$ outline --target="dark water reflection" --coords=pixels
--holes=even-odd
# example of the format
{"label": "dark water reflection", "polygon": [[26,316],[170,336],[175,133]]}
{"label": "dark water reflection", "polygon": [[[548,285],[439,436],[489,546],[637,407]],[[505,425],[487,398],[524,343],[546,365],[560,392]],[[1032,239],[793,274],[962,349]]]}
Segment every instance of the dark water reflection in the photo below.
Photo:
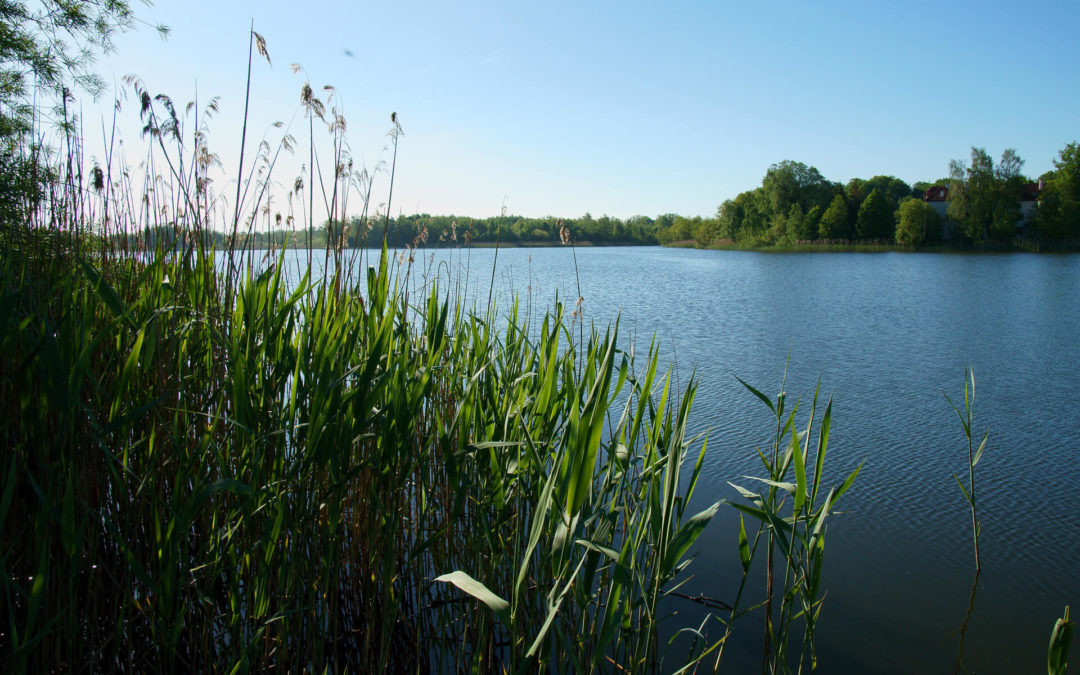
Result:
{"label": "dark water reflection", "polygon": [[[946,672],[953,668],[974,572],[969,512],[951,474],[966,470],[966,448],[958,422],[941,395],[962,396],[964,366],[971,363],[976,373],[976,432],[991,429],[989,448],[978,468],[983,566],[974,613],[966,634],[965,668],[979,672],[1041,672],[1050,630],[1065,605],[1080,603],[1080,574],[1075,569],[1080,546],[1080,418],[1077,405],[1080,361],[1080,255],[776,254],[637,248],[598,248],[576,250],[585,318],[602,326],[620,315],[622,329],[643,351],[654,334],[684,384],[693,372],[701,383],[692,416],[697,430],[709,429],[709,457],[698,490],[701,502],[737,497],[727,482],[760,469],[753,447],[768,442],[770,413],[735,381],[735,374],[769,394],[776,394],[790,353],[787,391],[808,401],[817,380],[835,405],[827,470],[835,483],[862,460],[864,469],[829,531],[826,559],[828,594],[817,640],[823,672]],[[559,297],[571,304],[579,296],[572,254],[568,248],[499,250],[494,292],[502,302],[516,293],[536,317]],[[694,566],[701,593],[731,600],[738,572],[734,514],[722,510],[702,540]],[[409,284],[418,293],[426,280],[451,267],[459,295],[468,277],[467,304],[485,305],[492,276],[493,250],[460,251],[419,254]],[[753,664],[758,642],[735,644],[730,665]]]}

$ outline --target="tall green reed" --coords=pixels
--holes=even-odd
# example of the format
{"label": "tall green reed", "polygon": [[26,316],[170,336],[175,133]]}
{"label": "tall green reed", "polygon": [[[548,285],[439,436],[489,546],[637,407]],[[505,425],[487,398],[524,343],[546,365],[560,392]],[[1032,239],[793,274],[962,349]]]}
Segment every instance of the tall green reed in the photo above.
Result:
{"label": "tall green reed", "polygon": [[1051,637],[1048,649],[1047,667],[1049,675],[1065,675],[1068,665],[1068,656],[1072,638],[1074,624],[1069,618],[1069,606],[1066,606],[1062,618],[1057,619],[1051,633]]}
{"label": "tall green reed", "polygon": [[[762,673],[790,672],[793,664],[799,673],[805,665],[816,668],[815,632],[824,599],[822,577],[827,519],[835,514],[838,501],[850,488],[861,470],[861,463],[839,485],[823,493],[824,465],[831,430],[832,404],[830,399],[819,422],[816,417],[820,385],[815,390],[805,428],[800,431],[797,419],[799,400],[789,407],[785,375],[775,401],[740,379],[741,383],[769,409],[776,422],[771,442],[766,451],[757,450],[766,474],[761,477],[744,476],[758,486],[756,490],[731,484],[748,503],[729,502],[740,514],[738,545],[743,574],[726,626],[724,638],[716,646],[717,656],[714,668],[719,668],[724,649],[737,620],[747,614],[763,609]],[[742,605],[762,545],[764,549],[764,598],[747,608]],[[743,516],[749,516],[758,524],[752,539],[747,534]],[[801,643],[796,653],[792,653],[789,643],[798,636],[796,624],[801,621]],[[816,442],[812,443],[815,423],[817,427]]]}
{"label": "tall green reed", "polygon": [[[685,492],[681,492],[683,464],[689,448],[686,426],[695,386],[692,382],[676,406],[669,377],[658,379],[656,350],[651,350],[644,374],[635,375],[630,358],[616,349],[617,327],[602,336],[594,333],[585,350],[583,377],[576,378],[572,348],[559,356],[558,339],[566,330],[561,321],[545,319],[538,350],[543,357],[534,371],[536,397],[518,394],[505,414],[519,421],[501,425],[511,436],[481,446],[489,452],[506,451],[508,484],[498,494],[527,489],[529,507],[501,547],[506,551],[499,566],[462,567],[437,578],[467,592],[492,611],[500,626],[486,638],[501,647],[498,662],[509,668],[570,667],[580,671],[655,668],[666,662],[656,640],[660,601],[678,586],[676,580],[690,562],[686,555],[720,505],[716,503],[693,516],[685,512],[703,463],[705,444],[697,453]],[[677,663],[694,662],[701,654],[678,654]],[[604,430],[610,412],[617,416],[614,426]]]}
{"label": "tall green reed", "polygon": [[[294,146],[286,129],[275,147],[264,139],[249,166],[241,160],[234,204],[213,188],[208,124],[217,105],[179,107],[131,78],[148,138],[140,192],[137,169],[111,153],[86,186],[79,138],[71,136],[49,196],[26,220],[0,231],[0,365],[3,444],[10,450],[0,466],[0,666],[15,672],[75,668],[130,671],[371,670],[667,670],[692,668],[722,645],[745,608],[718,619],[726,636],[710,645],[705,624],[681,628],[698,639],[681,652],[659,641],[670,603],[682,602],[693,550],[721,503],[688,512],[704,462],[706,442],[687,434],[697,380],[680,389],[661,371],[655,343],[642,364],[621,347],[618,324],[586,334],[556,303],[534,335],[515,300],[500,319],[490,301],[481,314],[436,278],[410,297],[410,265],[395,266],[385,245],[365,273],[345,252],[348,194],[360,199],[365,231],[373,181],[344,155],[344,115],[336,109],[329,118],[306,82],[302,103],[308,119],[310,168],[292,194],[307,197],[305,220],[309,241],[315,220],[316,120],[325,121],[334,164],[331,189],[322,181],[328,229],[322,275],[313,274],[313,257],[292,278],[284,250],[257,258],[250,237],[262,214],[269,220],[270,178],[280,152]],[[743,510],[762,521],[752,549],[740,527],[745,573],[764,531],[769,553],[766,658],[783,665],[789,625],[805,616],[804,651],[812,642],[819,599],[824,520],[856,474],[821,502],[817,495],[830,417],[824,416],[814,461],[809,459],[813,409],[802,448],[781,396],[776,406],[777,436],[767,463],[769,489]],[[773,591],[774,546],[785,566],[782,596]],[[248,78],[254,49],[269,62],[264,40],[251,30]],[[228,233],[223,251],[212,245],[219,232]],[[782,482],[794,463],[796,483]],[[395,157],[400,128],[393,115]]]}
{"label": "tall green reed", "polygon": [[[341,239],[326,238],[334,263],[321,278],[289,278],[283,252],[261,266],[241,235],[253,230],[277,154],[262,143],[231,209],[211,190],[208,172],[214,167],[205,123],[216,107],[195,110],[196,144],[184,145],[186,112],[131,78],[150,140],[144,165],[152,187],[139,194],[131,167],[106,165],[95,190],[78,184],[78,152],[67,156],[67,180],[29,220],[4,232],[0,302],[4,380],[17,385],[3,390],[5,461],[0,497],[3,666],[14,671],[74,668],[169,671],[331,667],[437,669],[556,666],[571,661],[585,669],[661,667],[665,657],[657,641],[658,605],[688,562],[687,554],[717,506],[690,517],[685,511],[705,450],[698,451],[688,492],[680,492],[692,387],[679,396],[658,372],[655,348],[642,379],[619,346],[617,325],[577,349],[560,306],[544,319],[540,336],[531,338],[515,304],[503,323],[491,311],[477,316],[433,282],[421,298],[407,299],[407,270],[396,273],[386,249],[362,278],[340,253]],[[452,570],[466,570],[511,599],[506,622],[463,602],[452,588],[432,580]],[[213,249],[214,223],[230,235],[224,251]],[[343,125],[328,129],[338,158]],[[358,187],[334,170],[343,194]]]}
{"label": "tall green reed", "polygon": [[968,477],[968,484],[966,488],[957,475],[953,475],[970,508],[972,524],[972,533],[976,571],[981,570],[981,561],[979,553],[979,543],[980,525],[977,515],[977,496],[974,469],[982,456],[988,440],[989,430],[985,431],[979,445],[975,448],[972,428],[973,424],[973,413],[972,409],[975,390],[974,370],[969,365],[965,370],[964,401],[962,411],[945,393],[945,398],[960,420],[967,443]]}

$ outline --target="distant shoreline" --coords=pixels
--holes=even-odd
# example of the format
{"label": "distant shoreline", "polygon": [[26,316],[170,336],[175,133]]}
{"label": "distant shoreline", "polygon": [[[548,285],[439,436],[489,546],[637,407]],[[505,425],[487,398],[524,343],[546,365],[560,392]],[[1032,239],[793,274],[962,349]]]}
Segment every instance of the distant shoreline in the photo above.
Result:
{"label": "distant shoreline", "polygon": [[705,247],[698,247],[694,241],[671,242],[665,246],[679,248],[698,248],[702,250],[732,250],[774,253],[808,252],[819,253],[844,252],[890,252],[923,253],[1080,253],[1080,246],[1076,243],[1058,246],[1042,245],[1027,241],[959,243],[953,244],[942,242],[914,247],[884,242],[839,242],[803,243],[787,245],[745,246],[727,240],[713,243]]}
{"label": "distant shoreline", "polygon": [[[1029,241],[1009,242],[984,242],[960,244],[939,243],[914,247],[884,242],[839,242],[803,243],[787,245],[745,246],[726,239],[701,247],[694,240],[671,241],[664,244],[628,242],[602,242],[580,241],[573,242],[573,246],[583,248],[634,247],[658,246],[675,249],[750,251],[766,253],[829,253],[852,252],[957,253],[1048,253],[1055,254],[1080,252],[1080,245],[1074,244],[1057,246],[1039,245]],[[422,246],[425,251],[508,248],[563,248],[569,246],[556,242],[484,242],[473,242],[467,246],[459,243],[452,245]],[[308,251],[325,251],[324,247],[286,246],[285,250]],[[264,245],[254,247],[254,250],[265,251],[271,248]],[[403,250],[406,246],[389,246],[389,250]],[[378,246],[353,248],[377,249]],[[273,247],[277,251],[282,247]]]}
{"label": "distant shoreline", "polygon": [[[459,243],[450,246],[443,244],[433,246],[425,245],[420,248],[427,251],[442,250],[488,249],[501,248],[568,248],[570,244],[564,245],[557,241],[549,242],[474,242],[467,246]],[[654,243],[644,244],[633,242],[606,242],[574,241],[573,246],[582,248],[633,247],[662,246]],[[308,251],[324,251],[325,247],[285,246],[286,250]],[[363,247],[354,247],[344,250],[367,249],[378,249],[380,246],[367,246]],[[401,250],[408,247],[404,246],[388,246],[388,250]],[[270,250],[269,246],[262,245],[254,247],[254,250]],[[283,247],[274,247],[277,251]]]}

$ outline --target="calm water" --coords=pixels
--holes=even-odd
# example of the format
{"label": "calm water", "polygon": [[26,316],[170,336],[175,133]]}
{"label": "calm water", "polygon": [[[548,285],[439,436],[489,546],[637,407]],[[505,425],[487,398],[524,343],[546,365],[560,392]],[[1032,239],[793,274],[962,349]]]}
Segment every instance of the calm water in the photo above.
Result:
{"label": "calm water", "polygon": [[[709,454],[697,494],[702,503],[739,496],[726,482],[761,473],[754,447],[769,442],[769,411],[734,380],[737,375],[770,395],[777,393],[790,354],[787,391],[809,403],[816,380],[835,403],[827,466],[828,482],[837,483],[860,461],[866,465],[830,526],[825,562],[828,591],[817,640],[822,672],[952,672],[974,575],[969,512],[952,475],[966,472],[966,447],[959,423],[941,394],[962,398],[964,366],[971,363],[976,374],[975,431],[990,430],[989,446],[976,472],[980,499],[982,570],[963,660],[968,672],[1042,672],[1050,628],[1067,603],[1080,610],[1080,387],[1080,255],[792,254],[640,248],[598,248],[576,250],[584,317],[602,326],[620,315],[622,330],[644,350],[655,334],[684,384],[693,373],[701,381],[693,412],[694,426],[709,430]],[[569,248],[500,250],[494,276],[495,295],[504,300],[515,292],[535,313],[551,306],[557,294],[571,304],[578,296],[574,259]],[[720,599],[733,600],[739,571],[734,511],[726,508],[702,537],[693,566],[699,590]],[[411,284],[454,270],[459,290],[482,307],[491,286],[493,250],[456,251],[418,257]],[[758,663],[760,624],[749,618],[739,629],[746,641],[733,646],[729,667]]]}

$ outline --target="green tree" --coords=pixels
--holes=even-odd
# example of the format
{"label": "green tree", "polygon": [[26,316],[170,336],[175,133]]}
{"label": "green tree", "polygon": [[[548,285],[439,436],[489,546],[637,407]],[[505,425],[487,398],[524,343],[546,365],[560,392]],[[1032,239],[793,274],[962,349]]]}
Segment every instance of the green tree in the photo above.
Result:
{"label": "green tree", "polygon": [[864,201],[874,189],[878,189],[885,197],[891,208],[895,209],[903,198],[912,194],[912,188],[906,182],[893,176],[877,175],[867,180],[856,178],[851,179],[845,187],[851,209],[850,213],[855,216]]}
{"label": "green tree", "polygon": [[735,241],[751,240],[760,237],[766,228],[766,211],[765,206],[766,200],[762,188],[741,193],[722,207],[721,220],[730,230],[729,236]]}
{"label": "green tree", "polygon": [[705,248],[714,242],[717,238],[718,226],[718,221],[715,219],[697,219],[693,227],[693,234],[696,244],[700,247]]}
{"label": "green tree", "polygon": [[823,177],[817,168],[799,162],[787,160],[770,166],[762,182],[762,188],[769,212],[770,220],[775,223],[778,217],[785,217],[789,215],[793,204],[798,204],[804,214],[815,206],[825,207],[828,203],[834,187],[832,183]]}
{"label": "green tree", "polygon": [[608,241],[612,239],[616,221],[604,213],[596,222],[596,226],[594,232],[593,241]]}
{"label": "green tree", "polygon": [[910,195],[912,191],[912,187],[902,180],[893,176],[877,175],[865,182],[867,189],[872,190],[876,188],[882,192],[890,206],[894,210],[898,207],[900,200]]}
{"label": "green tree", "polygon": [[772,242],[790,244],[798,240],[805,214],[800,204],[796,202],[791,204],[786,215],[777,213],[774,217],[774,222],[771,233]]}
{"label": "green tree", "polygon": [[[44,179],[35,142],[31,135],[35,117],[71,128],[72,122],[69,103],[74,89],[80,89],[96,96],[105,83],[93,70],[95,53],[112,51],[114,34],[133,27],[134,16],[126,0],[0,0],[0,214],[9,218],[21,209],[20,203],[33,200]],[[166,27],[157,27],[163,37],[167,32]]]}
{"label": "green tree", "polygon": [[845,202],[847,206],[847,220],[848,230],[853,236],[859,209],[871,190],[871,188],[867,187],[865,179],[855,178],[851,178],[844,187],[844,192]]}
{"label": "green tree", "polygon": [[[66,95],[76,87],[97,95],[105,83],[93,70],[96,52],[110,53],[114,47],[113,39],[116,33],[134,27],[134,15],[127,0],[0,0],[0,138],[8,142],[30,129],[34,93],[44,94],[55,103],[63,104]],[[168,28],[159,25],[157,29],[162,36],[167,35]],[[30,84],[36,83],[40,89],[32,92]]]}
{"label": "green tree", "polygon": [[685,217],[679,216],[675,220],[672,226],[671,231],[672,241],[685,241],[692,239],[693,227],[693,223]]}
{"label": "green tree", "polygon": [[896,215],[897,223],[895,231],[896,242],[901,245],[917,247],[927,241],[940,239],[940,220],[936,210],[920,199],[909,197],[901,201]]}
{"label": "green tree", "polygon": [[972,147],[971,152],[971,161],[970,166],[958,160],[952,160],[949,165],[950,185],[947,212],[948,216],[960,226],[956,231],[968,239],[980,239],[984,237],[993,213],[994,200],[992,194],[995,183],[992,160],[984,149]]}
{"label": "green tree", "polygon": [[1014,149],[1006,149],[997,167],[984,149],[972,147],[970,165],[953,159],[950,163],[950,182],[948,217],[960,226],[955,231],[971,241],[985,238],[1004,239],[1013,237],[1016,224],[1020,219],[1020,196],[1026,180],[1020,172],[1024,163]]}
{"label": "green tree", "polygon": [[1054,161],[1054,169],[1043,176],[1044,190],[1039,200],[1036,217],[1036,224],[1039,235],[1045,240],[1063,242],[1080,235],[1080,143],[1074,142],[1065,146]]}
{"label": "green tree", "polygon": [[1016,234],[1016,226],[1022,219],[1019,200],[1007,197],[995,204],[991,219],[986,231],[988,238],[992,240],[1003,241],[1013,238]]}
{"label": "green tree", "polygon": [[1019,157],[1015,149],[1009,148],[1004,151],[994,171],[995,182],[994,193],[997,198],[988,232],[989,238],[997,240],[1008,240],[1015,236],[1017,224],[1022,220],[1020,201],[1027,179],[1021,172],[1025,161]]}
{"label": "green tree", "polygon": [[626,223],[627,236],[632,240],[640,244],[653,244],[657,243],[655,222],[646,216],[636,215],[629,219]]}
{"label": "green tree", "polygon": [[815,205],[804,215],[801,221],[798,233],[798,239],[803,241],[818,239],[818,225],[822,216],[823,208],[819,205]]}
{"label": "green tree", "polygon": [[660,244],[665,244],[673,242],[690,240],[693,236],[693,223],[684,217],[671,214],[667,214],[662,216],[658,217],[657,222],[658,227],[656,236]]}
{"label": "green tree", "polygon": [[895,231],[893,217],[893,210],[889,208],[888,201],[879,189],[875,188],[870,193],[859,209],[856,225],[856,236],[860,239],[884,239],[891,238]]}
{"label": "green tree", "polygon": [[837,193],[823,214],[818,224],[818,238],[832,240],[849,238],[850,234],[848,222],[848,210],[847,203],[842,194]]}
{"label": "green tree", "polygon": [[741,223],[737,222],[737,218],[734,200],[727,199],[717,208],[718,236],[735,241],[738,228]]}

